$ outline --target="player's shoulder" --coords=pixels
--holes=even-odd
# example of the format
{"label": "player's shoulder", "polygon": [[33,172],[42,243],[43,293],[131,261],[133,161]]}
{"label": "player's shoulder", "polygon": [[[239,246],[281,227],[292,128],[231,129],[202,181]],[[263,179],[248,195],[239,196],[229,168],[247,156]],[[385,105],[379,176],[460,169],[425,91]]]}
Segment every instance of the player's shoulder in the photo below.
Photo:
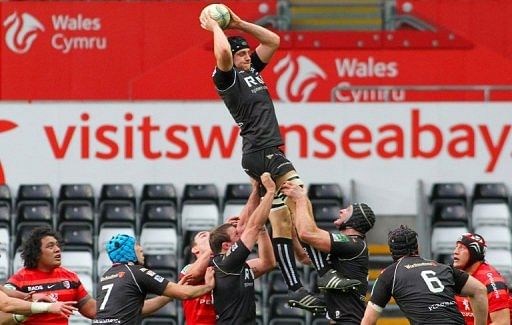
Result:
{"label": "player's shoulder", "polygon": [[500,273],[491,265],[487,263],[482,263],[478,268],[472,275],[476,278],[481,282],[485,283],[490,282],[504,281],[504,280]]}
{"label": "player's shoulder", "polygon": [[184,275],[187,274],[190,269],[192,265],[193,264],[188,264],[184,266],[181,271],[180,274]]}
{"label": "player's shoulder", "polygon": [[61,277],[65,277],[71,279],[79,279],[78,274],[75,272],[68,269],[64,267],[59,267],[55,269],[54,270],[54,274],[55,274]]}

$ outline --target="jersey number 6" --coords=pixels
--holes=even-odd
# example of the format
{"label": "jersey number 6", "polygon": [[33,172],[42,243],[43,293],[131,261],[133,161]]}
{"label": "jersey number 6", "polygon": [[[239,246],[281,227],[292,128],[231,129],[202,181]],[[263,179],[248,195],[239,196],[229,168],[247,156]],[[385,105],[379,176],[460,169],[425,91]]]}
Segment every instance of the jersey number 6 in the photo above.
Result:
{"label": "jersey number 6", "polygon": [[443,291],[444,290],[444,286],[437,276],[435,272],[431,270],[425,270],[420,273],[421,276],[428,288],[432,293],[439,293]]}

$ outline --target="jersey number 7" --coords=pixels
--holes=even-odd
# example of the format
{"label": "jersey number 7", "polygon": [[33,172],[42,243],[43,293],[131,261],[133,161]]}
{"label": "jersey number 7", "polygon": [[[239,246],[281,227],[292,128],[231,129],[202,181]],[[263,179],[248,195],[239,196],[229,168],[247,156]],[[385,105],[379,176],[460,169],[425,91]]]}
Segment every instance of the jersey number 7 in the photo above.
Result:
{"label": "jersey number 7", "polygon": [[107,303],[114,285],[113,283],[111,284],[110,284],[102,286],[102,290],[107,290],[107,291],[103,300],[103,301],[100,306],[99,310],[103,310],[105,308],[106,304]]}

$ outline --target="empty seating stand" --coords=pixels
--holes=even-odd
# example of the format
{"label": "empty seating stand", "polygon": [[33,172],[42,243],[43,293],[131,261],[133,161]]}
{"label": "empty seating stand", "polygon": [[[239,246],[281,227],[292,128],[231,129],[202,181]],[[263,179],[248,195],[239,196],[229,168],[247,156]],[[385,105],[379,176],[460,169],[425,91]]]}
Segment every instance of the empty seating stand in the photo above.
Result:
{"label": "empty seating stand", "polygon": [[236,184],[227,184],[225,190],[223,209],[223,219],[224,221],[233,216],[238,216],[244,207],[252,191],[252,185],[249,183],[240,183]]}

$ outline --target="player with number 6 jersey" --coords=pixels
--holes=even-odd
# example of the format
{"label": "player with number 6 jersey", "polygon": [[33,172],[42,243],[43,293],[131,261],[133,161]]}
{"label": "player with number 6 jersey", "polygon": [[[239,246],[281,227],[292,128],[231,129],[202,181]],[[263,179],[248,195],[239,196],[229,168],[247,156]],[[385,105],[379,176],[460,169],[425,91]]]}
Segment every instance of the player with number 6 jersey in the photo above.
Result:
{"label": "player with number 6 jersey", "polygon": [[464,319],[458,310],[454,294],[468,296],[475,315],[475,324],[482,325],[486,324],[488,306],[486,288],[477,280],[466,273],[449,266],[430,260],[424,259],[418,255],[418,248],[417,233],[406,226],[402,226],[389,233],[388,242],[394,263],[384,269],[376,281],[372,290],[371,298],[366,308],[364,317],[361,324],[366,325],[371,325],[375,324],[381,312],[393,296],[402,311],[412,324],[442,324],[447,325],[451,324],[464,325]]}
{"label": "player with number 6 jersey", "polygon": [[[169,302],[171,298],[184,299],[189,299],[197,297],[211,291],[214,286],[213,268],[208,269],[205,275],[205,284],[196,286],[177,284],[169,281],[152,270],[143,267],[144,259],[142,246],[136,244],[133,237],[123,234],[118,234],[107,243],[106,248],[110,259],[113,263],[112,267],[103,274],[97,287],[97,314],[93,324],[112,324],[135,325],[140,324],[142,315],[151,314]],[[145,300],[147,294],[151,293],[159,296],[154,298]],[[186,278],[179,282],[184,283]]]}

